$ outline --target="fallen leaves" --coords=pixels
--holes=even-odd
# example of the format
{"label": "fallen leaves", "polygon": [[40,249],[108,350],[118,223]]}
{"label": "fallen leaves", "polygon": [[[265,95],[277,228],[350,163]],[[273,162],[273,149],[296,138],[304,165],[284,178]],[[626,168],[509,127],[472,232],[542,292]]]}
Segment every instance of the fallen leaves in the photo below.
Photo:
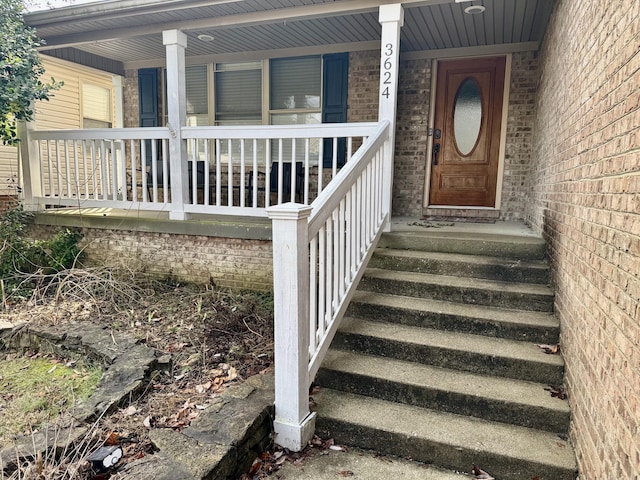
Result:
{"label": "fallen leaves", "polygon": [[561,400],[566,400],[568,397],[567,393],[563,386],[558,386],[549,385],[549,386],[544,388],[544,390],[550,392],[551,397],[555,397]]}
{"label": "fallen leaves", "polygon": [[[270,451],[266,451],[260,454],[258,458],[254,461],[249,471],[242,476],[240,480],[257,480],[266,478],[279,470],[285,462],[289,462],[296,466],[302,466],[307,459],[314,454],[314,450],[320,450],[319,455],[327,455],[332,451],[337,451],[346,452],[348,448],[344,445],[340,445],[336,444],[333,438],[324,440],[317,436],[314,436],[307,447],[300,452],[293,452],[274,445]],[[354,473],[348,470],[337,471],[336,476],[347,477],[354,476]]]}
{"label": "fallen leaves", "polygon": [[538,347],[543,350],[545,354],[556,354],[560,352],[560,345],[558,344],[550,345],[552,344],[537,344]]}

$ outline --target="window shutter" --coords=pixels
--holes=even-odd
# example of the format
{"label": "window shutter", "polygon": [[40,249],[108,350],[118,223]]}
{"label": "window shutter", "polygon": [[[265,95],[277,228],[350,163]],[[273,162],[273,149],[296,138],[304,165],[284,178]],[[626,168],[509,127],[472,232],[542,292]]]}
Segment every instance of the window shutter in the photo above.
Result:
{"label": "window shutter", "polygon": [[158,127],[158,70],[154,68],[152,69],[139,69],[138,74],[139,106],[139,122],[141,127]]}
{"label": "window shutter", "polygon": [[[348,64],[349,55],[346,53],[339,54],[325,55],[323,58],[323,95],[322,118],[322,123],[347,123]],[[325,167],[331,167],[333,162],[333,143],[332,139],[325,139],[323,147],[323,163]],[[346,138],[338,138],[338,145],[337,162],[339,167],[343,166],[346,160]]]}

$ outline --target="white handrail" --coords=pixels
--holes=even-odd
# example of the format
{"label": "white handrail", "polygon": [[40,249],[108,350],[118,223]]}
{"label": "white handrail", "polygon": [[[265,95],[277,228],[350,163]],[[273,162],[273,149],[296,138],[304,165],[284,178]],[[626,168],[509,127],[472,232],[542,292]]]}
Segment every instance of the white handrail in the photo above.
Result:
{"label": "white handrail", "polygon": [[389,148],[390,126],[388,120],[378,123],[375,131],[310,206],[292,203],[275,206],[268,209],[268,215],[272,219],[274,271],[275,344],[275,441],[282,446],[297,451],[302,450],[313,433],[316,415],[308,410],[308,389],[336,332],[366,265],[378,241],[390,214],[384,191],[391,186],[383,174],[392,158],[384,153]]}

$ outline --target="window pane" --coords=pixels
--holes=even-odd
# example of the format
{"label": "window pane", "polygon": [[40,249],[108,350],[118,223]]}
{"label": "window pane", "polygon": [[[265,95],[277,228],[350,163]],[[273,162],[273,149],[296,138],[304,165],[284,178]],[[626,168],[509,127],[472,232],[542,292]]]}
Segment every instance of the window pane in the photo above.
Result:
{"label": "window pane", "polygon": [[219,125],[225,122],[247,121],[251,124],[261,124],[262,108],[262,75],[259,63],[247,63],[243,64],[222,64],[216,65],[215,81],[216,103],[216,121]]}
{"label": "window pane", "polygon": [[270,64],[271,102],[270,108],[273,110],[286,109],[320,108],[321,80],[321,59],[318,55],[313,57],[304,57],[280,59],[273,59]]}
{"label": "window pane", "polygon": [[186,82],[187,110],[187,114],[202,114],[206,115],[208,111],[207,74],[207,69],[206,65],[201,65],[197,66],[189,66],[185,68]]}
{"label": "window pane", "polygon": [[82,99],[83,117],[86,119],[90,119],[97,120],[104,123],[111,123],[111,93],[109,89],[91,84],[83,84],[82,89]]}

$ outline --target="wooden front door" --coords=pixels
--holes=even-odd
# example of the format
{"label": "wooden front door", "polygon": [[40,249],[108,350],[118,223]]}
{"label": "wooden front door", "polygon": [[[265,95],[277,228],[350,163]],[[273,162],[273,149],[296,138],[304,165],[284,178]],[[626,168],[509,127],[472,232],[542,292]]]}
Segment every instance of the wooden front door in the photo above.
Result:
{"label": "wooden front door", "polygon": [[429,205],[495,207],[503,101],[505,66],[505,57],[468,59],[438,62],[433,147]]}

